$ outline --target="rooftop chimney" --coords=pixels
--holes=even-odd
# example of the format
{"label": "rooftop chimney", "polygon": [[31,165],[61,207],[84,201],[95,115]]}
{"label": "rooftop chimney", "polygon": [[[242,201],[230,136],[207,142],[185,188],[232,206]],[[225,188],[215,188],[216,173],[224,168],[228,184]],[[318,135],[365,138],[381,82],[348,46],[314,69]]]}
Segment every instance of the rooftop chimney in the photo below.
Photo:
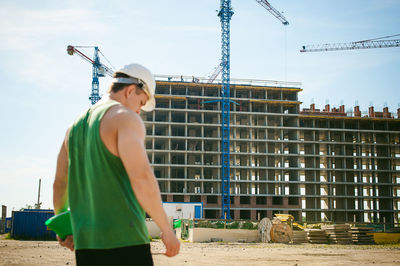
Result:
{"label": "rooftop chimney", "polygon": [[390,115],[388,107],[384,107],[383,110],[383,117],[386,118],[390,118]]}
{"label": "rooftop chimney", "polygon": [[324,111],[326,112],[330,112],[330,106],[331,105],[327,104],[326,103]]}
{"label": "rooftop chimney", "polygon": [[339,108],[339,112],[344,113],[345,111],[345,106],[343,105],[342,104]]}
{"label": "rooftop chimney", "polygon": [[315,110],[315,104],[314,103],[310,105],[310,108],[313,113]]}
{"label": "rooftop chimney", "polygon": [[361,117],[361,113],[359,107],[360,106],[355,106],[354,109],[354,116],[357,117]]}
{"label": "rooftop chimney", "polygon": [[375,117],[374,107],[372,106],[370,106],[369,109],[369,117]]}
{"label": "rooftop chimney", "polygon": [[399,120],[400,118],[400,108],[398,108],[397,111],[397,116]]}

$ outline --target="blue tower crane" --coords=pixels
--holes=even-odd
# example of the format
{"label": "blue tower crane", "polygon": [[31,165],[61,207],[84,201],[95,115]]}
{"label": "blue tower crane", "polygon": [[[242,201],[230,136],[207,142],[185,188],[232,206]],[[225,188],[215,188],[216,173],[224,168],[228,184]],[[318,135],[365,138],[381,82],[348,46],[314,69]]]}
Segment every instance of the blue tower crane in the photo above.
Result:
{"label": "blue tower crane", "polygon": [[222,208],[221,219],[231,219],[230,212],[230,21],[233,14],[230,0],[221,0],[220,10],[218,14],[221,20],[222,40],[221,45],[222,57],[221,61],[222,69],[222,83],[221,94],[222,98],[221,102],[222,108],[221,117],[222,129],[221,152],[221,160],[222,164],[221,171],[221,176],[222,180],[221,184],[222,196]]}
{"label": "blue tower crane", "polygon": [[[114,72],[111,67],[109,67],[101,63],[99,54],[103,55],[97,46],[75,46],[69,45],[67,48],[67,53],[70,55],[77,54],[86,61],[92,64],[92,89],[90,94],[89,99],[92,105],[99,101],[101,98],[99,94],[99,77],[104,77],[105,75],[112,76]],[[76,48],[94,48],[94,55],[92,59]]]}
{"label": "blue tower crane", "polygon": [[[221,189],[222,193],[221,208],[221,219],[231,219],[230,210],[230,101],[231,103],[230,96],[230,21],[233,14],[231,6],[231,0],[220,0],[220,10],[218,14],[221,22],[221,35],[222,39],[221,44],[221,52],[222,57],[221,62],[222,70],[221,107],[221,129],[222,133],[221,146],[221,161],[222,165],[221,170]],[[269,2],[265,0],[255,0],[258,2],[285,25],[288,25],[289,23],[280,12],[273,8]]]}

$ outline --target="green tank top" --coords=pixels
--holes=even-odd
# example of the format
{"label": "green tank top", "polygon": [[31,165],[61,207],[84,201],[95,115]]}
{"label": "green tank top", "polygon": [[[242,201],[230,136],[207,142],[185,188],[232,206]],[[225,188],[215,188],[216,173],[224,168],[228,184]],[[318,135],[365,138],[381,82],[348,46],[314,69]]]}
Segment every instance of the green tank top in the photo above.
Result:
{"label": "green tank top", "polygon": [[105,102],[100,102],[89,109],[76,120],[69,133],[69,141],[68,194],[75,249],[103,249],[145,244],[149,242],[149,236],[145,221],[145,212],[139,204],[131,187],[129,178],[120,158],[112,154],[106,147],[100,137],[99,129],[101,120],[109,108],[120,103],[110,100]]}

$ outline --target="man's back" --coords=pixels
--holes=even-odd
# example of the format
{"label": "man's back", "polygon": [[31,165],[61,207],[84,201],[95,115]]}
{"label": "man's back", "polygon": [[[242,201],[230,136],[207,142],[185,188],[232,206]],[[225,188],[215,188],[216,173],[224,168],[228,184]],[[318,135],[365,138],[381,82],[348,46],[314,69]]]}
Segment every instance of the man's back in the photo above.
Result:
{"label": "man's back", "polygon": [[[106,119],[113,114],[113,109],[118,110],[118,102],[109,100],[95,105],[79,118],[71,128],[68,141],[69,159],[69,203],[71,210],[72,223],[74,234],[75,249],[102,249],[144,244],[149,242],[147,229],[144,222],[145,214],[138,202],[131,187],[130,181],[121,159],[108,148],[101,138],[105,136],[112,136],[108,130],[112,133],[113,129],[112,122],[116,119]],[[105,123],[102,122],[102,117],[106,118]],[[111,112],[108,116],[107,110]],[[100,131],[100,124],[103,130]]]}

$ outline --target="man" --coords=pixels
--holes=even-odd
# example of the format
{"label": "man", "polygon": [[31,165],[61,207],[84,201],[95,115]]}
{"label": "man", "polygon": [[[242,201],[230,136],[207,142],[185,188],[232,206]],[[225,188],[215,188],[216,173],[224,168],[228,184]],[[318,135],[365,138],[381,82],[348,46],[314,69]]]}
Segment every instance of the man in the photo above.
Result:
{"label": "man", "polygon": [[166,248],[165,256],[178,255],[180,244],[174,234],[163,209],[158,184],[151,169],[145,149],[145,126],[139,115],[141,110],[152,111],[155,106],[155,80],[148,69],[138,64],[131,64],[122,68],[115,73],[108,95],[81,115],[68,130],[58,155],[56,175],[53,188],[54,192],[53,199],[56,214],[66,211],[70,206],[73,236],[69,236],[64,240],[58,238],[61,245],[75,251],[77,265],[153,265],[150,248],[148,232],[145,223],[145,211],[149,214],[160,228],[162,240]]}

